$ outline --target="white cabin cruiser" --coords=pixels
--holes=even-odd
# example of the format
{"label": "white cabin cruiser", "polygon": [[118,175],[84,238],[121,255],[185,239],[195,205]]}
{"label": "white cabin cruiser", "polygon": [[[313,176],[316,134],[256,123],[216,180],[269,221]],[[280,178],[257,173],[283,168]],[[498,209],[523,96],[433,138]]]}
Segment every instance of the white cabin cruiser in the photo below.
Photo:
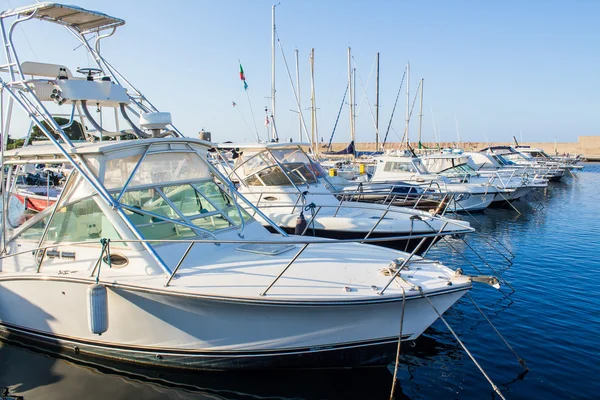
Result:
{"label": "white cabin cruiser", "polygon": [[[306,154],[303,149],[306,145],[294,143],[274,143],[240,144],[226,143],[217,147],[224,152],[233,150],[235,158],[233,166],[221,155],[221,166],[230,180],[238,183],[240,192],[282,229],[287,232],[339,239],[382,238],[396,238],[379,242],[380,245],[411,252],[421,241],[420,235],[430,235],[427,241],[426,247],[421,247],[418,252],[424,251],[443,235],[460,234],[472,231],[468,223],[436,216],[424,211],[386,205],[344,201],[337,198],[332,191],[334,186],[329,182],[323,169]],[[299,219],[308,221],[303,230],[297,231]]]}
{"label": "white cabin cruiser", "polygon": [[552,181],[557,181],[561,179],[564,174],[564,169],[559,168],[557,165],[548,165],[538,162],[532,157],[522,153],[509,146],[491,146],[481,150],[478,152],[489,154],[496,156],[501,156],[502,160],[506,163],[506,167],[511,168],[525,168],[528,174],[543,178]]}
{"label": "white cabin cruiser", "polygon": [[505,159],[499,154],[475,152],[465,152],[464,155],[468,157],[467,162],[468,166],[474,170],[479,174],[483,176],[489,176],[493,175],[498,177],[503,180],[507,179],[520,178],[524,184],[532,188],[533,190],[546,188],[548,185],[548,180],[536,174],[536,170],[525,167],[518,167],[513,163]]}
{"label": "white cabin cruiser", "polygon": [[578,165],[581,160],[579,155],[573,157],[569,156],[551,156],[544,151],[543,149],[539,148],[533,148],[529,146],[516,146],[515,150],[534,159],[540,163],[544,165],[551,165],[559,168],[568,169],[583,169],[584,166]]}
{"label": "white cabin cruiser", "polygon": [[[165,367],[200,369],[302,368],[352,367],[386,363],[395,356],[397,340],[413,340],[471,288],[471,278],[437,263],[412,254],[365,244],[271,234],[237,203],[245,200],[205,158],[210,143],[182,137],[165,113],[160,112],[102,57],[98,42],[109,36],[125,21],[94,11],[53,3],[40,3],[0,13],[0,24],[8,60],[0,71],[3,100],[0,104],[2,116],[19,107],[53,144],[45,146],[28,146],[7,152],[1,145],[0,176],[8,167],[7,188],[18,165],[40,163],[66,163],[74,167],[56,203],[15,228],[8,224],[6,200],[3,204],[0,250],[0,334],[5,340],[30,341],[75,359],[85,356]],[[66,67],[53,64],[29,63],[27,78],[11,39],[15,26],[23,22],[41,20],[61,25],[82,42],[101,72],[83,79],[64,79]],[[60,107],[82,110],[88,142],[73,142],[47,110],[53,101]],[[108,132],[99,125],[85,108],[87,101],[122,118],[132,129]],[[88,126],[101,136],[135,135],[137,140],[99,141]],[[140,123],[134,123],[126,111],[139,115]],[[257,209],[250,207],[257,216],[269,220]],[[400,310],[404,307],[404,319],[400,325]]]}
{"label": "white cabin cruiser", "polygon": [[483,172],[477,171],[469,165],[469,161],[470,155],[465,153],[443,153],[439,154],[432,154],[421,157],[421,160],[429,172],[438,174],[446,177],[456,182],[463,182],[485,184],[493,184],[499,191],[493,201],[491,206],[503,205],[508,201],[516,200],[528,194],[534,189],[547,186],[547,181],[540,183],[531,184],[529,178],[524,176],[513,173],[503,173],[499,171],[491,171]]}
{"label": "white cabin cruiser", "polygon": [[499,192],[510,192],[504,189],[500,190],[488,182],[471,183],[454,179],[441,175],[430,173],[419,158],[414,156],[397,156],[387,155],[376,158],[377,165],[371,183],[382,183],[393,185],[398,181],[419,185],[434,190],[453,195],[449,208],[454,212],[467,211],[481,211],[488,208]]}

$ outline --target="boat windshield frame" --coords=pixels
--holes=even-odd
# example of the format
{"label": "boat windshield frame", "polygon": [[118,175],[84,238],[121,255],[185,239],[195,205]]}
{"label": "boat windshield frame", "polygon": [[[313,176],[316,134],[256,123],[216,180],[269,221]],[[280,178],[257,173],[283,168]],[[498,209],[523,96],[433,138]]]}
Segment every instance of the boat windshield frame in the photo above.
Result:
{"label": "boat windshield frame", "polygon": [[449,177],[457,176],[472,175],[476,175],[478,172],[466,163],[455,165],[442,171],[438,172],[438,174]]}
{"label": "boat windshield frame", "polygon": [[[107,166],[114,160],[123,161],[126,157],[110,157],[90,168],[102,183],[120,211],[119,215],[134,232],[146,240],[158,240],[166,238],[148,235],[152,232],[159,232],[152,225],[168,224],[177,235],[168,239],[187,240],[209,236],[214,238],[216,234],[233,229],[243,230],[246,224],[254,221],[248,212],[238,204],[234,195],[228,193],[224,188],[230,186],[220,177],[213,173],[213,168],[198,152],[194,147],[186,143],[183,147],[166,152],[158,142],[155,153],[150,150],[156,143],[150,143],[140,156],[139,150],[133,155],[138,156],[133,167],[129,166],[129,174],[123,176],[124,184],[106,188]],[[56,214],[69,212],[70,207],[93,199],[90,207],[99,209],[97,214],[102,214],[106,207],[99,195],[86,180],[77,171],[73,171],[70,184],[65,187],[64,196],[60,197],[54,206],[48,208],[29,220],[13,228],[9,242],[21,237],[23,233],[46,218],[51,218],[44,225],[52,225]],[[179,152],[191,155],[189,159],[196,163],[195,168],[204,170],[201,176],[163,181],[159,180],[146,183],[134,181],[134,177],[143,170],[144,163],[151,164],[147,169],[153,168],[152,173],[162,173],[148,156],[154,154],[167,154],[170,159],[181,164],[184,159],[178,156]],[[189,212],[190,199],[180,195],[181,206],[177,205],[173,196],[178,188],[193,196],[190,202],[198,204],[198,212]],[[91,154],[84,158],[87,164],[93,164],[91,156],[102,158],[107,156],[101,152]],[[116,155],[133,154],[130,147],[126,147],[121,151],[117,151]],[[40,244],[46,241],[49,233],[45,230],[39,239]],[[149,202],[154,203],[156,210],[144,209]],[[186,173],[177,168],[172,172],[173,176]],[[137,205],[132,202],[136,194],[140,201]],[[113,229],[121,239],[118,228],[113,223]],[[142,204],[142,192],[146,193],[147,200]],[[183,230],[194,232],[183,235],[178,234]],[[124,168],[122,163],[112,167]],[[146,223],[142,223],[140,217],[147,219]],[[98,223],[99,230],[103,225]],[[184,201],[187,208],[183,209]]]}
{"label": "boat windshield frame", "polygon": [[267,147],[259,151],[245,156],[243,151],[239,156],[229,176],[230,180],[234,174],[242,185],[249,187],[292,186],[299,190],[298,186],[318,184],[320,179],[325,177],[324,171],[315,163],[310,158],[299,145],[292,147],[288,147],[272,149]]}

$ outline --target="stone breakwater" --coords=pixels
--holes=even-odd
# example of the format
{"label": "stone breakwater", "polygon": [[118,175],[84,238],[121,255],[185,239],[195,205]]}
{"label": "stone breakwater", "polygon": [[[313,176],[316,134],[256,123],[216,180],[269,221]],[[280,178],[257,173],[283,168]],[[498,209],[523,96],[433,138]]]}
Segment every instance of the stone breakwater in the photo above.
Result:
{"label": "stone breakwater", "polygon": [[[577,142],[541,142],[519,142],[520,145],[528,146],[542,149],[550,155],[554,155],[556,150],[559,155],[566,154],[574,155],[580,154],[585,158],[591,161],[600,161],[600,136],[579,136]],[[476,151],[491,146],[509,145],[514,146],[514,142],[462,142],[460,147],[467,151]],[[375,142],[367,142],[365,143],[357,143],[357,151],[375,151]],[[332,143],[333,151],[338,151],[343,149],[349,144],[347,143]],[[442,148],[448,148],[457,147],[457,142],[443,142],[438,145]],[[423,145],[428,148],[437,148],[437,144],[432,142],[423,142]],[[390,149],[399,147],[400,143],[387,143],[385,147]],[[411,145],[415,148],[418,148],[418,143],[412,141]]]}

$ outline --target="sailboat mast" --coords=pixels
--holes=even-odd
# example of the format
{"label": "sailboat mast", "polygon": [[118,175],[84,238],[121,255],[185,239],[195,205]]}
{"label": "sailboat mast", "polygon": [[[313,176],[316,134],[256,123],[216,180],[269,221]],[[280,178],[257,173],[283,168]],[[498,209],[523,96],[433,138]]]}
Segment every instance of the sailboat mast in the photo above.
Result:
{"label": "sailboat mast", "polygon": [[352,48],[348,47],[348,72],[349,98],[350,120],[350,130],[351,142],[355,142],[354,119],[354,103],[353,105],[354,100],[352,80],[351,54],[351,49]]}
{"label": "sailboat mast", "polygon": [[[352,102],[355,108],[356,106],[356,68],[353,68],[352,77],[353,75],[353,97]],[[352,121],[354,136],[355,136],[355,129],[356,123],[355,125],[356,117],[356,110],[354,110],[353,115]]]}
{"label": "sailboat mast", "polygon": [[423,90],[424,80],[422,77],[420,87],[420,103],[419,120],[418,141],[418,149],[422,149],[421,135],[422,131],[423,108]]}
{"label": "sailboat mast", "polygon": [[302,142],[302,116],[300,92],[300,85],[299,62],[299,53],[298,49],[295,50],[296,68],[296,79],[297,101],[298,99],[297,108],[299,120],[299,142]]}
{"label": "sailboat mast", "polygon": [[310,58],[311,78],[311,140],[313,155],[317,156],[318,146],[316,135],[316,110],[315,97],[314,74],[314,48],[311,48]]}
{"label": "sailboat mast", "polygon": [[276,5],[272,5],[272,55],[271,53],[272,60],[271,64],[272,70],[271,93],[271,115],[273,120],[271,124],[271,137],[274,141],[276,137],[275,125],[274,121],[276,104],[275,97],[276,92],[275,85],[275,48],[276,36],[275,13],[275,9]]}
{"label": "sailboat mast", "polygon": [[376,55],[376,93],[375,114],[376,142],[375,151],[379,151],[379,62],[380,54],[379,51]]}
{"label": "sailboat mast", "polygon": [[406,141],[407,147],[410,143],[409,136],[409,119],[410,97],[410,93],[409,89],[410,85],[410,63],[407,63],[407,71],[406,92],[406,116],[405,121],[406,119],[405,130]]}

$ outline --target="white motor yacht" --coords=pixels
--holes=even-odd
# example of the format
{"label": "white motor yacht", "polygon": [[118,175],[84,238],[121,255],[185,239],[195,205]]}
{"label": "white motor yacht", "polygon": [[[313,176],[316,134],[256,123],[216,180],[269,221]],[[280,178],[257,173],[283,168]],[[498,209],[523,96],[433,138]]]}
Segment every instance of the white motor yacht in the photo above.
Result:
{"label": "white motor yacht", "polygon": [[[209,143],[184,137],[172,124],[168,113],[160,112],[101,55],[99,42],[110,36],[125,21],[96,11],[53,3],[40,3],[0,13],[6,59],[0,79],[4,101],[0,103],[0,112],[23,111],[52,144],[6,151],[2,145],[0,176],[7,167],[6,189],[19,165],[39,163],[65,163],[74,167],[56,203],[15,228],[7,224],[7,201],[3,202],[0,260],[0,334],[5,340],[31,342],[71,358],[90,357],[165,367],[203,369],[311,368],[350,367],[383,364],[395,356],[397,340],[414,340],[471,288],[471,278],[438,263],[412,254],[366,244],[340,242],[318,238],[289,237],[283,232],[271,234],[237,202],[246,202],[229,181],[207,162]],[[15,27],[41,21],[57,24],[78,39],[96,65],[81,78],[68,77],[66,65],[21,62],[12,39]],[[71,119],[82,119],[88,141],[74,143],[48,110],[53,103],[61,113],[71,108]],[[113,132],[101,127],[85,106],[89,103],[121,121]],[[98,140],[105,136],[123,138],[133,135],[135,140]],[[269,218],[247,203],[248,209],[264,220]]]}
{"label": "white motor yacht", "polygon": [[564,170],[556,165],[548,165],[538,162],[532,157],[522,153],[509,146],[493,146],[480,150],[479,152],[496,156],[500,156],[508,168],[525,168],[529,174],[546,179],[550,181],[558,181],[564,176]]}
{"label": "white motor yacht", "polygon": [[470,166],[468,162],[470,154],[464,153],[442,153],[438,154],[431,154],[420,158],[429,172],[439,174],[448,178],[456,182],[487,184],[492,184],[499,190],[491,205],[502,205],[508,201],[516,200],[526,195],[535,189],[548,186],[546,180],[531,182],[528,176],[516,174],[517,170],[512,171],[512,173],[504,173],[497,170],[484,172],[476,171]]}
{"label": "white motor yacht", "polygon": [[514,148],[519,152],[534,159],[540,164],[545,165],[552,166],[564,169],[570,169],[574,170],[583,169],[583,166],[578,164],[581,162],[580,155],[574,156],[552,156],[548,154],[541,148],[535,148],[528,146],[518,146]]}
{"label": "white motor yacht", "polygon": [[[244,144],[227,143],[219,146],[220,150],[225,152],[233,150],[235,158],[232,167],[225,156],[220,157],[222,167],[229,179],[238,183],[240,192],[282,229],[289,233],[304,234],[337,239],[390,238],[377,244],[407,251],[412,251],[420,244],[422,235],[428,236],[425,247],[421,247],[418,252],[424,251],[443,235],[460,234],[472,231],[468,223],[432,215],[428,212],[389,205],[375,204],[341,200],[336,197],[323,169],[306,154],[303,149],[306,145],[294,143],[270,143]],[[303,219],[307,221],[305,227],[298,232],[298,225]]]}
{"label": "white motor yacht", "polygon": [[399,156],[388,155],[376,157],[376,168],[371,180],[372,183],[388,184],[393,185],[398,182],[417,184],[428,189],[440,191],[445,194],[452,194],[452,200],[449,206],[450,210],[455,212],[466,211],[481,211],[487,208],[494,200],[498,193],[509,193],[511,190],[500,189],[488,182],[471,183],[460,179],[454,179],[438,174],[430,173],[417,156]]}

